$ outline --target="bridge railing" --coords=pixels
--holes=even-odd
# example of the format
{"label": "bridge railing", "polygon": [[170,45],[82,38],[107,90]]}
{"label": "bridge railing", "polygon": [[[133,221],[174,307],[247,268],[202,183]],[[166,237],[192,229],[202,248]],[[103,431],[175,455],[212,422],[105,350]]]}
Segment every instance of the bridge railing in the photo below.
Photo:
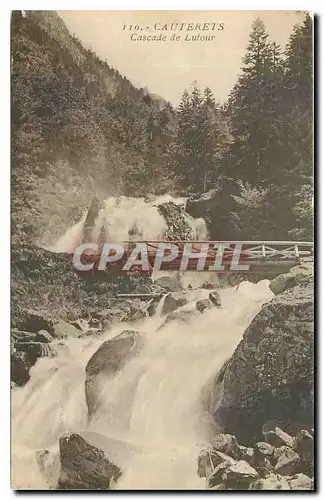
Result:
{"label": "bridge railing", "polygon": [[298,260],[303,257],[312,257],[314,252],[314,242],[297,241],[246,241],[242,240],[232,241],[227,241],[222,241],[151,241],[147,242],[149,246],[156,249],[160,243],[173,243],[181,245],[187,244],[198,245],[206,243],[217,248],[225,248],[229,251],[233,250],[239,245],[241,248],[242,255],[248,260],[283,260]]}

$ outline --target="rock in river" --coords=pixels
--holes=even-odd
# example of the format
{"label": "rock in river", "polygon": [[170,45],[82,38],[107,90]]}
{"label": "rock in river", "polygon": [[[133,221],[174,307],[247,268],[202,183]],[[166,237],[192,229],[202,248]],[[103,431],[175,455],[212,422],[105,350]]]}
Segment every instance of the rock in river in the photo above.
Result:
{"label": "rock in river", "polygon": [[40,330],[36,335],[36,340],[39,342],[48,343],[52,342],[53,338],[50,333],[45,330]]}
{"label": "rock in river", "polygon": [[60,452],[61,468],[58,486],[59,489],[84,489],[88,490],[97,489],[110,489],[112,485],[121,475],[121,469],[108,459],[104,450],[90,444],[86,439],[75,433],[71,433],[60,438],[59,442]]}
{"label": "rock in river", "polygon": [[164,302],[162,310],[162,314],[167,314],[172,312],[188,303],[188,300],[185,292],[169,292],[166,296],[164,300]]}
{"label": "rock in river", "polygon": [[302,465],[303,465],[303,469],[308,475],[313,476],[314,472],[314,437],[306,430],[301,430],[297,435],[295,441],[295,448],[301,459]]}
{"label": "rock in river", "polygon": [[125,362],[138,353],[142,346],[141,338],[139,333],[133,330],[126,330],[117,336],[103,343],[90,359],[86,367],[86,381],[85,385],[86,399],[90,416],[96,411],[98,404],[98,395],[100,391],[100,384],[103,377],[112,377],[115,373],[121,369]]}
{"label": "rock in river", "polygon": [[287,446],[283,446],[278,449],[278,459],[276,464],[274,470],[277,474],[284,475],[289,475],[294,474],[300,472],[301,465],[300,463],[300,459],[299,455]]}
{"label": "rock in river", "polygon": [[278,447],[283,446],[287,446],[293,448],[294,444],[294,439],[288,434],[278,427],[276,425],[274,428],[267,431],[263,431],[263,435],[264,435],[266,441],[272,445]]}

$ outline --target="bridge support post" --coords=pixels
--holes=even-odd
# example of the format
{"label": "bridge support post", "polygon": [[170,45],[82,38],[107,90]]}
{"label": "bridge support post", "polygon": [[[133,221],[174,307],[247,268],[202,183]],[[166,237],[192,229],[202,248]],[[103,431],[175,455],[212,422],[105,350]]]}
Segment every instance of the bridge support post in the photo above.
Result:
{"label": "bridge support post", "polygon": [[265,245],[266,244],[262,243],[262,258],[266,258],[266,252]]}
{"label": "bridge support post", "polygon": [[295,256],[298,260],[299,258],[299,252],[298,243],[296,243],[295,246]]}

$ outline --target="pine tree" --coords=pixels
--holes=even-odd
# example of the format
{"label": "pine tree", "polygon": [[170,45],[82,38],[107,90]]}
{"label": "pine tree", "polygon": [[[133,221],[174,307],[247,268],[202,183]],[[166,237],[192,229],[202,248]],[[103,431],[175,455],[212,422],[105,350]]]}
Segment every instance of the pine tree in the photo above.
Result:
{"label": "pine tree", "polygon": [[281,213],[279,228],[281,237],[289,235],[301,238],[303,234],[308,240],[312,234],[313,158],[313,114],[312,107],[313,93],[312,54],[313,50],[312,37],[312,20],[307,13],[304,22],[300,25],[296,25],[286,47],[283,69],[283,84],[281,88],[280,99],[276,106],[276,119],[275,136],[270,146],[275,168],[273,170],[272,184],[269,194],[270,206],[276,206],[277,213]]}
{"label": "pine tree", "polygon": [[272,45],[270,41],[263,22],[258,18],[252,23],[252,30],[247,48],[247,52],[243,60],[242,74],[232,92],[227,105],[227,114],[230,118],[232,134],[234,138],[227,163],[229,167],[228,174],[233,177],[239,178],[254,185],[263,183],[268,166],[266,159],[267,144],[271,130],[269,126],[273,112],[273,94],[276,87],[274,81],[274,69],[278,65],[279,53],[279,47]]}
{"label": "pine tree", "polygon": [[217,180],[217,170],[219,159],[224,152],[226,140],[221,114],[216,104],[212,91],[208,87],[204,89],[203,96],[195,84],[191,93],[184,91],[178,110],[178,120],[177,135],[173,145],[174,151],[174,168],[178,175],[179,182],[187,194],[194,193],[201,193],[211,188]]}

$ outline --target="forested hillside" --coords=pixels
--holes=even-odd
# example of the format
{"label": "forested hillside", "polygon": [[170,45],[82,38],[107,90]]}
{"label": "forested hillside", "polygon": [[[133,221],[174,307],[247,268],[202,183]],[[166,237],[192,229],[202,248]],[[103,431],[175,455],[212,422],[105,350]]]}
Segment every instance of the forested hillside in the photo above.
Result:
{"label": "forested hillside", "polygon": [[82,210],[88,207],[92,195],[105,196],[120,194],[139,196],[151,190],[162,189],[165,178],[165,153],[170,137],[174,112],[171,106],[161,99],[152,98],[145,90],[136,88],[125,78],[90,51],[83,48],[80,42],[69,34],[62,20],[53,12],[28,12],[23,15],[19,10],[12,14],[12,231],[14,240],[24,238],[34,241],[40,238],[44,242],[62,232],[64,224],[69,225],[81,216]]}
{"label": "forested hillside", "polygon": [[313,184],[312,151],[313,145],[312,70],[312,21],[308,14],[303,24],[295,27],[285,51],[268,38],[264,24],[258,19],[254,22],[246,55],[243,62],[242,73],[230,96],[225,110],[230,120],[233,138],[229,153],[224,160],[224,170],[229,177],[235,180],[239,190],[234,199],[236,205],[230,218],[235,228],[242,236],[249,230],[269,239],[275,238],[284,239],[289,235],[293,238],[312,238],[312,206]]}
{"label": "forested hillside", "polygon": [[25,240],[38,243],[48,243],[79,218],[94,193],[100,197],[119,194],[138,196],[168,192],[199,198],[202,193],[213,189],[211,206],[201,214],[207,221],[213,237],[220,239],[308,239],[312,237],[313,90],[312,69],[312,19],[308,16],[293,32],[286,48],[281,48],[270,39],[262,21],[255,19],[238,80],[226,103],[220,106],[209,87],[201,91],[196,84],[184,92],[179,108],[174,110],[170,104],[151,95],[145,89],[137,89],[123,76],[81,45],[69,32],[55,12],[14,12],[12,17],[12,233],[14,241]]}

